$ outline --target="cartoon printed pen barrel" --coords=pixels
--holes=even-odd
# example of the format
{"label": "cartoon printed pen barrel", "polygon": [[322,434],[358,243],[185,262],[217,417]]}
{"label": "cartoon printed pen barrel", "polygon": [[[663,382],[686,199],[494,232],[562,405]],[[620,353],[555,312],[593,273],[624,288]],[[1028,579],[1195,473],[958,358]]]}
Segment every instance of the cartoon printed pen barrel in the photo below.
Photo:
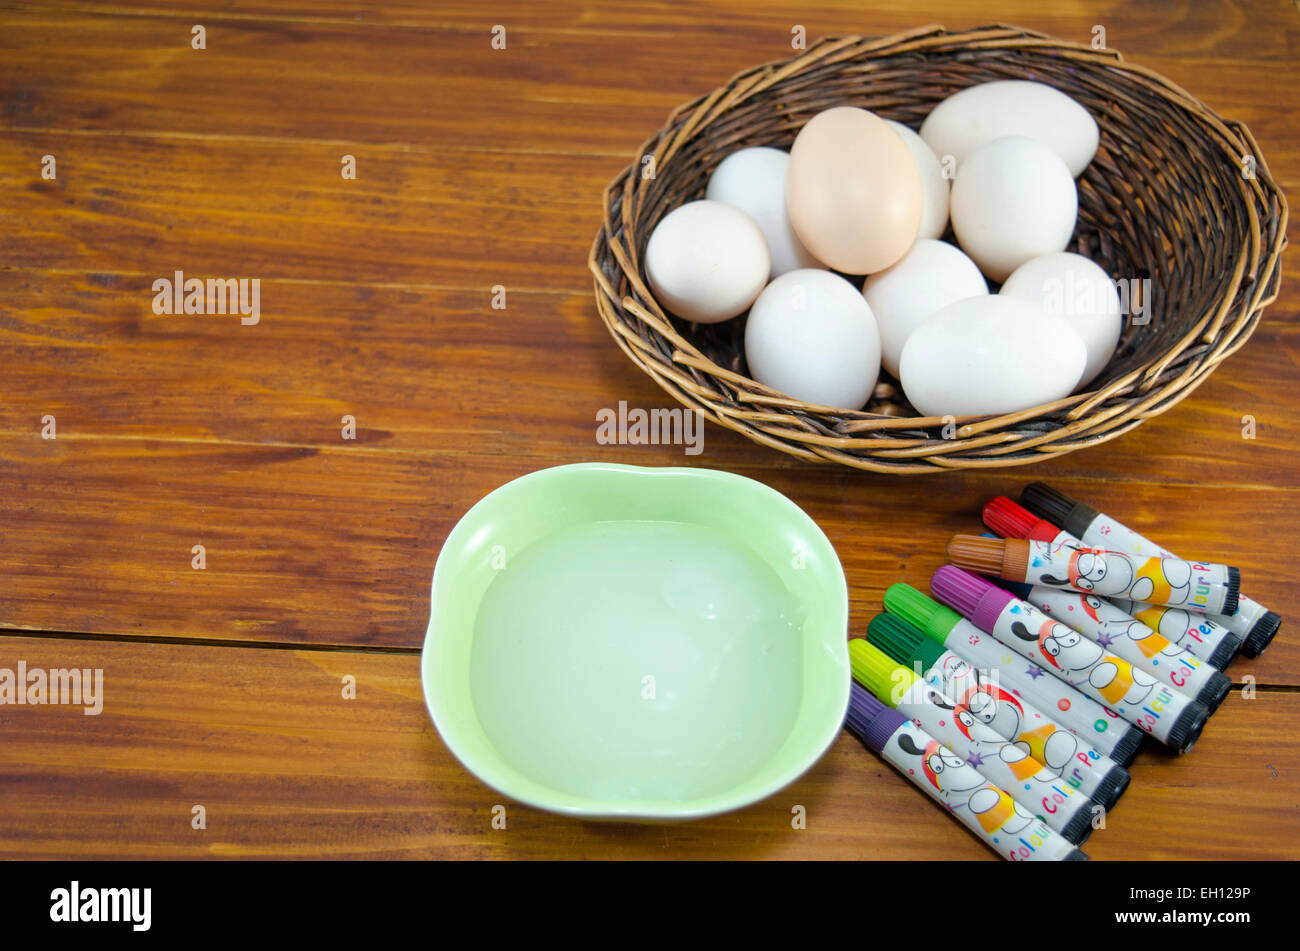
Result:
{"label": "cartoon printed pen barrel", "polygon": [[852,684],[845,727],[927,795],[938,802],[996,852],[1011,861],[1064,861],[1087,860],[1087,856],[1014,800],[956,754],[946,748],[901,713],[883,703],[856,682]]}
{"label": "cartoon printed pen barrel", "polygon": [[872,619],[868,626],[867,639],[898,664],[921,672],[920,676],[956,702],[955,716],[965,724],[968,732],[991,731],[994,736],[1021,746],[1027,754],[1073,788],[1111,809],[1131,782],[1128,772],[1075,735],[1063,729],[1002,680],[996,670],[981,669],[933,641],[909,623],[887,612]]}
{"label": "cartoon printed pen barrel", "polygon": [[1051,720],[1081,740],[1079,753],[1092,760],[1107,759],[1125,767],[1133,761],[1146,734],[1111,710],[1062,681],[1047,674],[1036,664],[1027,664],[1022,656],[970,622],[947,605],[939,603],[910,585],[896,583],[886,590],[884,601],[888,614],[898,617],[922,632],[930,640],[950,651],[973,666],[996,674],[1000,683],[1034,705],[1040,713],[1050,711]]}
{"label": "cartoon printed pen barrel", "polygon": [[[1219,670],[1223,670],[1243,645],[1240,637],[1207,615],[1193,614],[1178,608],[1154,607],[1145,603],[1106,598],[1125,612],[1143,623],[1169,641]],[[1087,547],[1080,539],[1005,497],[996,497],[984,506],[983,515],[984,523],[1001,537],[1049,542],[1054,545],[1070,544]],[[1032,485],[1026,488],[1024,495],[1035,497]],[[1269,627],[1268,623],[1263,623],[1261,629]]]}
{"label": "cartoon printed pen barrel", "polygon": [[916,721],[923,730],[967,761],[988,779],[1073,844],[1078,845],[1091,834],[1094,811],[1103,808],[1046,770],[1015,744],[971,734],[954,717],[954,702],[861,638],[849,642],[850,662],[853,677],[884,703]]}
{"label": "cartoon printed pen barrel", "polygon": [[1209,714],[1205,706],[1181,694],[1064,625],[1053,620],[1033,606],[974,574],[952,566],[944,566],[932,577],[932,585],[939,599],[951,604],[955,600],[969,606],[971,621],[1050,673],[1115,710],[1128,721],[1182,754],[1190,750],[1202,731]]}
{"label": "cartoon printed pen barrel", "polygon": [[999,576],[1010,581],[1070,588],[1097,595],[1172,606],[1205,613],[1233,614],[1237,608],[1241,575],[1236,567],[1186,562],[1170,558],[1131,556],[1124,553],[1066,543],[1052,543],[1032,540],[987,538],[971,535],[955,535],[948,544],[948,556],[954,564],[977,572]]}
{"label": "cartoon printed pen barrel", "polygon": [[1236,654],[1242,643],[1238,636],[1208,616],[1173,607],[1157,606],[1121,599],[1105,599],[1120,609],[1160,634],[1167,640],[1206,660],[1212,666],[1223,670],[1218,661],[1225,663]]}
{"label": "cartoon printed pen barrel", "polygon": [[1054,619],[1081,633],[1090,640],[1172,687],[1180,693],[1202,703],[1213,713],[1231,690],[1232,681],[1222,673],[1162,636],[1109,601],[1076,591],[1038,585],[1030,586],[1007,583],[1013,592]]}
{"label": "cartoon printed pen barrel", "polygon": [[[1070,589],[1020,583],[1003,579],[1003,586],[1060,622],[1083,634],[1089,639],[1204,705],[1212,714],[1226,697],[1232,686],[1231,680],[1187,649],[1172,642],[1109,600]],[[996,497],[983,507],[984,522],[1000,536],[1050,542],[1054,545],[1065,543],[1079,544],[1076,539],[1039,518],[1005,497]]]}
{"label": "cartoon printed pen barrel", "polygon": [[[1044,482],[1028,485],[1021,493],[1021,501],[1027,509],[1059,526],[1087,544],[1142,556],[1176,558],[1172,552],[1156,544],[1113,518],[1069,497]],[[1224,628],[1241,641],[1241,648],[1248,657],[1259,656],[1277,634],[1282,620],[1279,614],[1241,594],[1236,613],[1225,612],[1211,617],[1219,628]],[[1125,609],[1136,616],[1143,608],[1132,610]],[[1226,665],[1226,661],[1215,664],[1221,669]],[[1208,654],[1199,654],[1204,658],[1214,661]]]}

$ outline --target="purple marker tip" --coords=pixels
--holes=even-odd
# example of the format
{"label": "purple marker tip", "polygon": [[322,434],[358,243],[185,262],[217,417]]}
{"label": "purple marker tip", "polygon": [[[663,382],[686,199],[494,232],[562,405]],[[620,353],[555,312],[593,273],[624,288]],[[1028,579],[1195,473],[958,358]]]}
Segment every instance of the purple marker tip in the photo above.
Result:
{"label": "purple marker tip", "polygon": [[931,591],[937,599],[965,616],[978,627],[986,631],[992,630],[998,617],[1007,604],[1016,599],[1014,595],[977,575],[954,566],[946,565],[936,570],[931,580]]}
{"label": "purple marker tip", "polygon": [[945,565],[935,571],[931,580],[931,589],[936,598],[967,617],[973,612],[988,589],[994,586],[981,577],[952,565]]}
{"label": "purple marker tip", "polygon": [[845,726],[864,744],[878,754],[882,753],[889,739],[908,719],[895,709],[885,705],[869,691],[855,681],[851,683],[850,701]]}

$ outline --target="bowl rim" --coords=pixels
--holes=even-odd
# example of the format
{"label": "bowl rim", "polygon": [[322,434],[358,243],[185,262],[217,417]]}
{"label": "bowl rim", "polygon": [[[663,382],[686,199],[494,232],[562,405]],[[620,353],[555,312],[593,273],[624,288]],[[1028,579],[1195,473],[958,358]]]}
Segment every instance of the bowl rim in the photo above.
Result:
{"label": "bowl rim", "polygon": [[[435,563],[430,592],[430,616],[421,652],[421,687],[427,711],[444,744],[465,769],[489,787],[515,801],[531,807],[576,818],[634,821],[663,821],[695,819],[730,812],[762,801],[794,782],[822,758],[840,733],[849,704],[851,679],[848,648],[849,603],[847,581],[837,552],[819,525],[806,512],[784,494],[758,480],[720,469],[674,466],[643,466],[617,463],[582,462],[537,469],[498,486],[469,508],[448,533]],[[474,514],[481,516],[507,497],[536,482],[565,479],[577,473],[603,472],[614,478],[665,478],[743,487],[766,496],[823,548],[835,589],[836,603],[823,631],[816,634],[823,649],[836,652],[831,660],[844,670],[836,685],[837,694],[829,708],[839,712],[817,726],[816,741],[793,757],[790,765],[756,787],[743,780],[725,792],[688,800],[640,799],[621,802],[600,800],[555,790],[553,800],[516,788],[521,778],[541,790],[543,784],[485,762],[466,740],[454,718],[441,703],[433,682],[432,645],[437,632],[439,586],[448,584],[448,560],[458,552],[476,529]],[[806,708],[806,692],[800,715]]]}

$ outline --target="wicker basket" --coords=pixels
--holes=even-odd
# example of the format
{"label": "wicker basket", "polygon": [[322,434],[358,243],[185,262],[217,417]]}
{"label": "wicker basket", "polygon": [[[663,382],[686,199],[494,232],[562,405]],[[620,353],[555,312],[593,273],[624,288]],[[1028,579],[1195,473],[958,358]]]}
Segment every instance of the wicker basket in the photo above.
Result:
{"label": "wicker basket", "polygon": [[[825,38],[797,57],[745,71],[708,95],[678,108],[604,192],[604,221],[590,254],[598,311],[622,350],[680,403],[763,444],[810,461],[828,461],[875,471],[908,473],[1027,464],[1115,438],[1179,402],[1250,337],[1263,308],[1277,296],[1287,217],[1287,202],[1245,125],[1220,118],[1181,88],[1109,51],[1099,51],[1015,27],[995,26],[954,33],[934,26],[881,38]],[[743,353],[744,317],[718,325],[695,325],[667,316],[647,288],[640,263],[648,236],[665,212],[703,195],[711,172],[724,157],[743,146],[788,146],[812,115],[836,105],[856,105],[916,127],[936,103],[963,87],[1000,79],[1031,79],[1059,87],[1090,111],[1100,126],[1099,152],[1079,181],[1079,218],[1071,248],[1097,261],[1114,279],[1151,279],[1150,320],[1141,327],[1127,320],[1116,355],[1088,391],[1022,412],[994,417],[918,417],[895,385],[882,381],[862,412],[802,404],[748,378]]]}

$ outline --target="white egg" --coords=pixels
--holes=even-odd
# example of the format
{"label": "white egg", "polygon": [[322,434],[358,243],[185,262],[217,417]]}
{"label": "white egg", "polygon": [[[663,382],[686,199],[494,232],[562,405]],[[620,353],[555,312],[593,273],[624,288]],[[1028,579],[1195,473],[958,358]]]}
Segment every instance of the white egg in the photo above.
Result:
{"label": "white egg", "polygon": [[955,302],[935,313],[915,330],[904,346],[900,362],[900,379],[908,400],[924,416],[996,415],[1027,409],[1067,396],[1074,388],[1086,363],[1086,347],[1078,334],[1065,319],[1044,314],[1038,307],[1016,298],[988,295]]}
{"label": "white egg", "polygon": [[750,215],[730,205],[717,201],[701,200],[681,205],[662,218],[652,233],[645,251],[645,275],[660,305],[686,320],[703,323],[721,322],[743,313],[761,292],[769,275],[770,259],[767,244],[758,225]]}
{"label": "white egg", "polygon": [[783,150],[767,147],[754,147],[740,150],[726,157],[713,172],[706,190],[706,199],[720,201],[738,208],[750,215],[757,223],[767,242],[771,258],[771,278],[799,268],[815,268],[823,266],[800,242],[790,223],[786,200],[786,177],[790,159],[789,154]]}
{"label": "white egg", "polygon": [[938,239],[944,232],[948,224],[950,182],[943,174],[939,159],[919,135],[908,126],[892,120],[885,121],[901,137],[914,158],[922,181],[923,197],[921,223],[918,238]]}
{"label": "white egg", "polygon": [[880,340],[872,310],[856,287],[828,270],[799,269],[779,277],[766,287],[750,309],[745,335],[745,350],[751,376],[759,382],[806,403],[852,410],[860,409],[870,398],[880,372]]}
{"label": "white egg", "polygon": [[1035,257],[1064,250],[1073,234],[1077,217],[1077,190],[1067,167],[1057,154],[1039,142],[1023,137],[1013,136],[994,140],[971,153],[958,167],[950,198],[950,214],[954,232],[961,246],[990,279],[1001,282],[1017,267]]}
{"label": "white egg", "polygon": [[1116,286],[1107,273],[1094,262],[1078,254],[1063,252],[1037,257],[1020,266],[1007,278],[999,294],[1025,300],[1040,307],[1046,314],[1062,317],[1070,323],[1079,334],[1087,349],[1087,361],[1079,383],[1080,388],[1094,379],[1113,355],[1122,329],[1121,302]]}
{"label": "white egg", "polygon": [[974,85],[950,96],[933,109],[922,124],[920,135],[937,156],[952,155],[959,166],[975,150],[1000,137],[1021,136],[1032,138],[1051,148],[1064,161],[1073,177],[1080,175],[1096,153],[1099,142],[1098,124],[1084,107],[1064,93],[1048,85],[1029,81],[1009,80]]}
{"label": "white egg", "polygon": [[921,238],[899,262],[867,279],[862,292],[875,317],[881,338],[882,363],[885,369],[897,377],[899,359],[907,338],[931,314],[956,301],[989,293],[987,284],[977,265],[958,248],[945,242]]}

